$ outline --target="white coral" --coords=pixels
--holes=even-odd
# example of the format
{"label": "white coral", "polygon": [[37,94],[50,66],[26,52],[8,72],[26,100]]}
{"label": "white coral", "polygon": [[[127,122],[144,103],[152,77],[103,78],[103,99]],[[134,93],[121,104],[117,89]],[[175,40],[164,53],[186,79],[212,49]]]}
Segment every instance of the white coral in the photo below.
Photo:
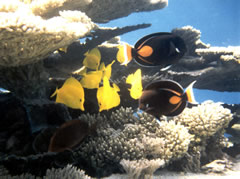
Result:
{"label": "white coral", "polygon": [[198,136],[201,138],[205,138],[213,135],[218,131],[221,129],[226,128],[228,124],[232,119],[232,115],[230,110],[222,106],[221,103],[215,103],[211,101],[206,101],[200,105],[196,107],[191,108],[187,108],[178,116],[174,117],[174,121],[180,122],[183,125],[189,129],[189,133],[196,135],[194,136]]}

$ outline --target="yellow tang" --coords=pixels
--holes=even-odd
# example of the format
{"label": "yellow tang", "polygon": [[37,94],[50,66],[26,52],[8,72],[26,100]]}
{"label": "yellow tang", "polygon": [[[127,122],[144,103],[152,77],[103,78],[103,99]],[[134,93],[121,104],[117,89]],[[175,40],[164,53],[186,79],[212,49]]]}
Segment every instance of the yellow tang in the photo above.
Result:
{"label": "yellow tang", "polygon": [[83,65],[87,67],[88,68],[95,70],[97,70],[99,66],[101,58],[101,54],[99,50],[97,49],[99,48],[95,48],[89,51],[84,54],[85,56],[84,60],[83,61]]}
{"label": "yellow tang", "polygon": [[106,68],[104,62],[102,62],[100,66],[100,70],[103,71],[103,78],[105,76],[109,79],[110,79],[112,70],[112,65],[115,61],[114,59],[111,64],[110,62],[109,66],[108,64]]}
{"label": "yellow tang", "polygon": [[99,82],[100,84],[102,77],[102,73],[104,72],[100,71],[91,71],[87,73],[86,72],[82,74],[83,76],[83,77],[80,82],[84,88],[92,89],[100,87],[99,86]]}
{"label": "yellow tang", "polygon": [[56,95],[57,95],[56,100],[57,103],[62,103],[71,108],[76,109],[82,109],[80,110],[84,111],[84,90],[82,86],[78,80],[72,77],[68,78],[60,89],[57,88],[55,92],[50,96],[53,97]]}
{"label": "yellow tang", "polygon": [[97,94],[97,98],[99,106],[99,112],[101,112],[103,110],[107,110],[117,106],[120,104],[120,97],[118,93],[120,91],[119,87],[115,84],[113,84],[113,87],[111,87],[108,79],[105,75],[103,78],[103,86],[99,88],[98,89]]}
{"label": "yellow tang", "polygon": [[129,89],[130,93],[130,96],[134,99],[139,99],[141,97],[143,88],[142,87],[141,71],[141,69],[139,69],[133,74],[128,75],[127,80],[126,78],[126,83],[131,84],[131,88]]}

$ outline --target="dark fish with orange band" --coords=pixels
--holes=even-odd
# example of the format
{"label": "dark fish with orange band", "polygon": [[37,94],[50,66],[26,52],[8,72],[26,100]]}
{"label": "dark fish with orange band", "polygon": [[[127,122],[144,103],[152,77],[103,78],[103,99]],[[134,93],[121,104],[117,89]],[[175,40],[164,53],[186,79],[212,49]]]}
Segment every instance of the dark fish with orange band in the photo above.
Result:
{"label": "dark fish with orange band", "polygon": [[187,103],[191,103],[196,104],[193,93],[192,88],[194,84],[196,81],[192,82],[186,89],[185,92],[182,87],[179,83],[171,80],[160,80],[162,81],[158,81],[148,84],[143,91],[142,95],[139,100],[139,109],[140,109],[156,117],[160,117],[161,115],[170,116],[175,116],[180,114],[185,108],[187,104]]}
{"label": "dark fish with orange band", "polygon": [[148,35],[138,40],[134,47],[134,48],[129,45],[125,43],[125,44],[118,46],[119,50],[117,54],[117,60],[123,65],[128,64],[133,58],[139,65],[144,66],[167,66],[175,63],[184,55],[187,50],[184,40],[180,37],[171,33],[165,32],[158,32],[160,33],[156,33]]}

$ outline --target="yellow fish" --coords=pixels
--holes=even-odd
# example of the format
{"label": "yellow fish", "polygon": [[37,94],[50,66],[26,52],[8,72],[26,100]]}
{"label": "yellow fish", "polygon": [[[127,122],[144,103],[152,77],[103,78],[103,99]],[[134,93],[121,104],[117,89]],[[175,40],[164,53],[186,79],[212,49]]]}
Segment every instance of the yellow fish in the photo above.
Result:
{"label": "yellow fish", "polygon": [[101,58],[101,54],[99,50],[97,49],[99,48],[95,48],[89,51],[84,54],[85,57],[83,61],[83,65],[93,70],[97,70],[99,66]]}
{"label": "yellow fish", "polygon": [[118,93],[120,91],[119,87],[115,84],[113,84],[113,87],[111,87],[108,79],[105,75],[103,78],[103,86],[99,88],[98,87],[97,94],[97,98],[99,106],[99,112],[101,112],[103,110],[107,110],[117,106],[120,104],[120,97]]}
{"label": "yellow fish", "polygon": [[112,70],[112,65],[115,61],[114,59],[111,64],[110,62],[109,66],[108,64],[106,68],[104,62],[102,62],[100,66],[100,70],[103,71],[103,78],[105,76],[109,79],[110,79]]}
{"label": "yellow fish", "polygon": [[142,87],[141,73],[141,69],[139,69],[133,74],[128,75],[127,80],[126,78],[126,83],[131,84],[131,89],[129,89],[130,93],[130,96],[134,99],[139,99],[141,97],[143,88]]}
{"label": "yellow fish", "polygon": [[83,77],[80,81],[80,82],[84,88],[92,89],[100,87],[99,86],[99,82],[100,84],[102,77],[102,73],[104,72],[100,71],[91,71],[87,73],[86,72],[82,74],[83,76]]}
{"label": "yellow fish", "polygon": [[57,88],[55,92],[50,96],[53,97],[56,95],[57,95],[56,100],[57,103],[62,103],[71,108],[76,109],[82,109],[80,110],[84,111],[84,90],[82,86],[78,80],[72,77],[70,77],[64,82],[63,86],[59,89]]}

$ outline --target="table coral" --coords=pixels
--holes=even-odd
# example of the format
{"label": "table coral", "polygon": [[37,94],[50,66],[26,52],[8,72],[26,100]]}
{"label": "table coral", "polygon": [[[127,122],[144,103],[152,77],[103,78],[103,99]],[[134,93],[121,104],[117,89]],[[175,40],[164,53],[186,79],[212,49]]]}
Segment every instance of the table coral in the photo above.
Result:
{"label": "table coral", "polygon": [[0,42],[0,66],[14,66],[23,65],[35,62],[45,57],[55,50],[61,47],[68,45],[77,39],[83,37],[93,29],[94,25],[89,17],[86,16],[85,13],[78,11],[61,11],[59,14],[61,15],[48,19],[44,19],[39,16],[36,16],[31,10],[30,5],[23,3],[13,0],[14,1],[1,1],[0,6]]}

